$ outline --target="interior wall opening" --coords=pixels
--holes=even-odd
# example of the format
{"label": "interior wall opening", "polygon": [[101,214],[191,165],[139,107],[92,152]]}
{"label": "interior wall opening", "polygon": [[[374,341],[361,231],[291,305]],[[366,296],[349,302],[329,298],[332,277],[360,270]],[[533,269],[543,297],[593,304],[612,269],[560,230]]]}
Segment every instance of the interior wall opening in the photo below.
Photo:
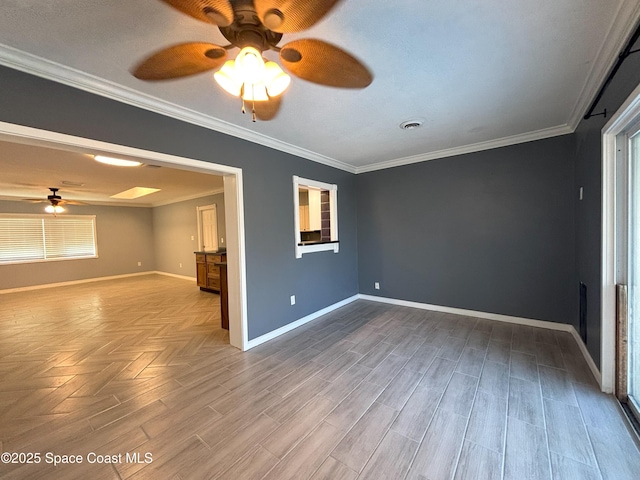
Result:
{"label": "interior wall opening", "polygon": [[[238,168],[107,143],[10,124],[0,123],[0,141],[18,146],[50,149],[51,156],[59,157],[67,152],[88,157],[98,154],[141,161],[148,170],[149,183],[162,170],[175,176],[184,175],[201,179],[199,183],[213,185],[209,192],[203,192],[202,188],[191,195],[194,200],[203,193],[224,196],[224,207],[216,213],[222,218],[224,237],[215,239],[214,243],[225,244],[228,264],[228,298],[229,336],[231,345],[246,350],[247,341],[246,310],[243,200],[242,195],[242,171]],[[45,199],[50,185],[42,192],[42,186],[31,174],[35,160],[31,162],[22,160],[18,162],[22,181],[14,176],[9,180],[14,186],[13,191],[4,180],[0,180],[0,199],[7,200],[34,197],[37,193],[25,193],[39,191]],[[61,192],[76,198],[82,196],[84,190],[89,204],[100,204],[95,194],[91,199],[90,189],[86,186],[78,187],[71,184],[62,187]],[[195,231],[191,238],[195,247],[191,253],[191,265],[187,260],[179,262],[179,267],[184,269],[187,277],[196,279],[196,259],[194,254],[197,248],[199,234]],[[63,180],[66,173],[72,178],[71,172],[66,172],[59,162],[48,162],[44,159],[45,168],[59,181]],[[180,195],[173,198],[163,198],[161,203],[165,205],[189,199],[187,190],[180,190]],[[15,171],[15,161],[21,159],[14,159],[14,167],[9,164],[2,167],[2,172]],[[87,169],[93,163],[93,158],[86,158]],[[194,207],[193,214],[195,224],[198,213]],[[102,184],[109,181],[104,178]]]}

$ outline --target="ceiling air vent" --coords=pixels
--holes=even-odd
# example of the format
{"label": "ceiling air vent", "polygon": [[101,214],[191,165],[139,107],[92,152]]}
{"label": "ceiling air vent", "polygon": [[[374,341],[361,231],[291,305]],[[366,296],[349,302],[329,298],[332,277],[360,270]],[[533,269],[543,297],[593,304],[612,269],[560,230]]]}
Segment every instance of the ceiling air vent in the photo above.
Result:
{"label": "ceiling air vent", "polygon": [[422,120],[411,120],[403,122],[399,126],[400,128],[404,130],[412,130],[421,127],[423,123]]}

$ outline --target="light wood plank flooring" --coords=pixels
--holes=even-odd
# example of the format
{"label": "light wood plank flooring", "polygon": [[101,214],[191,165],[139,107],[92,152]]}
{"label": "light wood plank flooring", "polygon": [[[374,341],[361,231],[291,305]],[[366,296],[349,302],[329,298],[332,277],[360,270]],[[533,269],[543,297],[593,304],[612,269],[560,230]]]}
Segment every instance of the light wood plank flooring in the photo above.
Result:
{"label": "light wood plank flooring", "polygon": [[[0,296],[0,447],[2,452],[41,453],[40,464],[0,464],[1,478],[184,479],[214,478],[239,480],[442,479],[638,479],[640,457],[614,398],[600,393],[573,338],[565,333],[362,301],[358,301],[245,353],[228,346],[228,333],[219,328],[219,296],[201,292],[191,282],[160,276],[146,276]],[[56,466],[46,463],[45,452],[60,455],[82,455],[83,463]],[[88,460],[111,460],[116,463],[92,463]],[[144,463],[146,453],[151,455],[152,463]],[[141,462],[130,461],[137,452]]]}

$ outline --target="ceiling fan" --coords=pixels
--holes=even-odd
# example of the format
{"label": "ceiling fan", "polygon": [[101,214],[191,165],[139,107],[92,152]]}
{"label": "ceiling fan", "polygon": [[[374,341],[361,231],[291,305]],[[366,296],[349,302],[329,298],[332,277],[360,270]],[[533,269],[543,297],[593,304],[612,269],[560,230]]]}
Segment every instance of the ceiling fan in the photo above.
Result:
{"label": "ceiling fan", "polygon": [[59,195],[56,193],[60,190],[58,188],[50,187],[51,194],[46,197],[46,199],[36,198],[24,199],[24,201],[35,203],[49,203],[45,209],[49,213],[59,213],[64,212],[63,205],[87,205],[85,202],[69,200],[65,200]]}
{"label": "ceiling fan", "polygon": [[[339,0],[161,0],[178,10],[196,19],[216,25],[229,44],[224,46],[199,42],[182,43],[160,50],[139,63],[132,72],[135,77],[149,81],[174,79],[218,69],[214,76],[219,85],[232,95],[243,98],[243,114],[246,101],[251,107],[252,119],[269,120],[275,117],[280,107],[282,92],[289,86],[290,78],[277,63],[263,59],[263,52],[270,50],[278,52],[280,61],[287,71],[298,77],[321,85],[344,88],[366,88],[374,79],[367,67],[349,53],[334,45],[318,39],[298,39],[278,47],[283,34],[302,31],[309,28],[325,16]],[[240,51],[235,60],[227,60],[227,52],[238,47]]]}

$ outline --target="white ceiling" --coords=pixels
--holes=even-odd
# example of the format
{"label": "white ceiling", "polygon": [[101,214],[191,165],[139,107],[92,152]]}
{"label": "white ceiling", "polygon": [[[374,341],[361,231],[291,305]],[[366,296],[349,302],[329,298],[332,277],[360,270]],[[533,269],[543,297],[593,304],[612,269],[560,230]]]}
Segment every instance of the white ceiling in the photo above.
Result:
{"label": "white ceiling", "polygon": [[[161,166],[156,162],[145,162],[141,167],[115,167],[96,162],[88,152],[73,151],[19,143],[0,141],[0,200],[20,201],[26,199],[45,199],[50,194],[49,187],[60,188],[58,193],[64,200],[78,200],[92,204],[101,204],[146,207],[158,206],[221,192],[223,191],[223,180],[221,176],[200,173]],[[134,187],[148,187],[162,189],[150,195],[131,200],[111,199],[111,196]]]}
{"label": "white ceiling", "polygon": [[[189,40],[227,44],[217,28],[184,15],[158,0],[115,1],[93,0],[59,0],[51,3],[33,0],[4,0],[0,5],[0,63],[179,118],[353,172],[361,172],[573,132],[640,16],[640,0],[465,0],[343,0],[324,19],[307,31],[284,35],[281,45],[298,38],[319,38],[341,46],[363,61],[374,74],[374,82],[365,90],[342,90],[315,85],[294,77],[278,116],[273,121],[252,123],[248,115],[241,115],[239,102],[222,91],[208,74],[162,83],[141,82],[128,72],[137,62],[161,48]],[[397,125],[413,118],[425,122],[421,128],[404,132]]]}

